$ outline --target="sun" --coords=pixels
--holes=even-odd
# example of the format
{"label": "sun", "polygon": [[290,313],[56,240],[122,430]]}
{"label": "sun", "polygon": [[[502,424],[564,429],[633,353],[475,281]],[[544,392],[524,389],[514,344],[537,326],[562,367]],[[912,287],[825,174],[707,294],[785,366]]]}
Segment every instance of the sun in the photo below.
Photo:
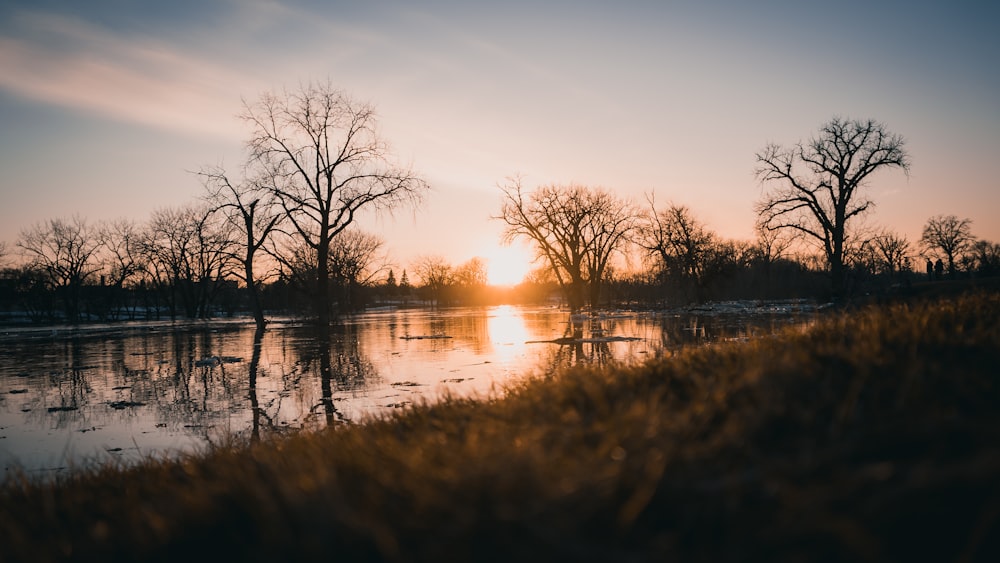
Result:
{"label": "sun", "polygon": [[522,282],[532,268],[532,256],[527,250],[519,246],[498,246],[485,253],[483,257],[487,263],[487,280],[490,285],[499,286],[513,286]]}

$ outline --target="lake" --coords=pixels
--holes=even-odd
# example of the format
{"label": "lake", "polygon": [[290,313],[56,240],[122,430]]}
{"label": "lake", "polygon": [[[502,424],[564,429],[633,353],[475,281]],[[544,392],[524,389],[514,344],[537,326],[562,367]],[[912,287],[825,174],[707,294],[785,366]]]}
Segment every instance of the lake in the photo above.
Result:
{"label": "lake", "polygon": [[376,310],[343,318],[325,334],[295,319],[274,319],[261,335],[248,319],[189,322],[126,323],[75,327],[0,327],[0,461],[6,474],[17,466],[31,473],[56,473],[77,466],[111,459],[130,464],[145,457],[192,452],[232,435],[247,439],[288,428],[307,429],[362,422],[368,417],[446,395],[483,396],[502,393],[504,384],[524,375],[545,373],[574,364],[630,363],[670,353],[680,347],[729,339],[743,340],[773,333],[779,326],[811,322],[816,306],[802,302],[739,302],[662,312],[616,312],[574,317],[556,308],[502,306],[478,308]]}

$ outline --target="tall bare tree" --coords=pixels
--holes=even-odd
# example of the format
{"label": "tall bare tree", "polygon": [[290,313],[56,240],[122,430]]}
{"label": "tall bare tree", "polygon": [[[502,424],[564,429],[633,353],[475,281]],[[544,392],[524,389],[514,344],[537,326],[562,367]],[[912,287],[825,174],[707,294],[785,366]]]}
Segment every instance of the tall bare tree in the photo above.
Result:
{"label": "tall bare tree", "polygon": [[501,187],[503,198],[499,219],[507,224],[502,236],[506,243],[518,238],[526,238],[534,244],[537,255],[548,265],[564,295],[571,310],[578,311],[585,305],[588,286],[590,290],[590,305],[596,307],[600,292],[600,285],[612,255],[623,249],[629,234],[635,226],[635,213],[631,205],[617,198],[606,190],[577,185],[551,185],[543,186],[530,193],[525,193],[518,178]]}
{"label": "tall bare tree", "polygon": [[21,249],[30,266],[43,272],[52,288],[62,297],[67,321],[79,321],[80,289],[100,268],[97,258],[99,239],[93,229],[88,226],[86,220],[75,214],[71,219],[54,219],[38,223],[32,227],[22,230],[16,244]]}
{"label": "tall bare tree", "polygon": [[203,169],[199,174],[203,180],[211,210],[223,214],[234,232],[238,233],[240,241],[236,246],[242,271],[236,274],[244,283],[247,288],[257,329],[261,330],[266,326],[260,295],[260,277],[255,269],[257,256],[278,226],[283,216],[274,193],[270,190],[261,187],[260,183],[246,180],[238,183],[233,183],[221,167]]}
{"label": "tall bare tree", "polygon": [[329,324],[331,312],[329,249],[332,240],[352,224],[359,213],[366,211],[390,211],[401,205],[417,203],[428,185],[410,169],[392,163],[388,146],[377,132],[375,110],[369,105],[355,101],[326,83],[301,85],[298,90],[263,94],[255,104],[245,104],[242,117],[253,128],[249,142],[250,166],[255,169],[255,177],[270,179],[269,188],[278,199],[293,231],[315,254],[317,263],[315,293],[319,324]]}
{"label": "tall bare tree", "polygon": [[921,245],[929,252],[946,260],[948,269],[949,275],[954,276],[956,270],[955,265],[956,259],[966,250],[970,248],[975,239],[971,233],[971,219],[960,219],[954,215],[938,215],[929,219],[923,230],[921,238]]}
{"label": "tall bare tree", "polygon": [[910,163],[902,137],[887,131],[884,125],[874,120],[852,120],[836,117],[821,127],[817,136],[788,148],[772,143],[756,155],[758,165],[755,172],[761,183],[775,186],[765,194],[756,207],[761,224],[769,230],[792,229],[821,246],[829,266],[834,297],[842,296],[845,287],[844,259],[845,255],[845,241],[851,221],[871,208],[875,204],[864,191],[872,174],[884,168],[901,168],[908,172]]}

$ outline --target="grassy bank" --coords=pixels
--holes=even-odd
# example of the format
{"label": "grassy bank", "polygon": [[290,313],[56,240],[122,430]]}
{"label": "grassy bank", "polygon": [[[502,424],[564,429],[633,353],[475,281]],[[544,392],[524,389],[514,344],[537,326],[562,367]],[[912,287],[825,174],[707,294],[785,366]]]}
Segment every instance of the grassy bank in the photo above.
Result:
{"label": "grassy bank", "polygon": [[175,462],[151,462],[135,469],[80,472],[51,485],[9,478],[0,491],[0,558],[7,560],[181,560],[225,558],[246,561],[307,560],[493,561],[798,560],[905,561],[1000,560],[1000,294],[982,295],[856,311],[827,319],[808,331],[754,341],[695,349],[641,367],[602,371],[578,369],[552,378],[525,380],[500,400],[478,403],[458,399],[415,409],[367,425],[281,439],[252,447],[221,447],[206,455]]}

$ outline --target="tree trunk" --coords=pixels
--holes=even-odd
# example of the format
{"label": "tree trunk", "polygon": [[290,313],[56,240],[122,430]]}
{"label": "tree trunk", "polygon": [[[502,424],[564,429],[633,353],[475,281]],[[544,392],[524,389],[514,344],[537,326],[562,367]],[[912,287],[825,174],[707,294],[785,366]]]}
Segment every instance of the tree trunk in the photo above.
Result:
{"label": "tree trunk", "polygon": [[320,326],[328,326],[330,323],[330,311],[331,305],[330,301],[329,280],[329,242],[326,236],[326,229],[323,229],[317,251],[317,287],[315,304],[318,316],[317,321]]}
{"label": "tree trunk", "polygon": [[255,322],[258,331],[263,330],[266,323],[263,312],[259,294],[259,290],[254,278],[252,253],[248,251],[244,266],[245,279],[249,295]]}

